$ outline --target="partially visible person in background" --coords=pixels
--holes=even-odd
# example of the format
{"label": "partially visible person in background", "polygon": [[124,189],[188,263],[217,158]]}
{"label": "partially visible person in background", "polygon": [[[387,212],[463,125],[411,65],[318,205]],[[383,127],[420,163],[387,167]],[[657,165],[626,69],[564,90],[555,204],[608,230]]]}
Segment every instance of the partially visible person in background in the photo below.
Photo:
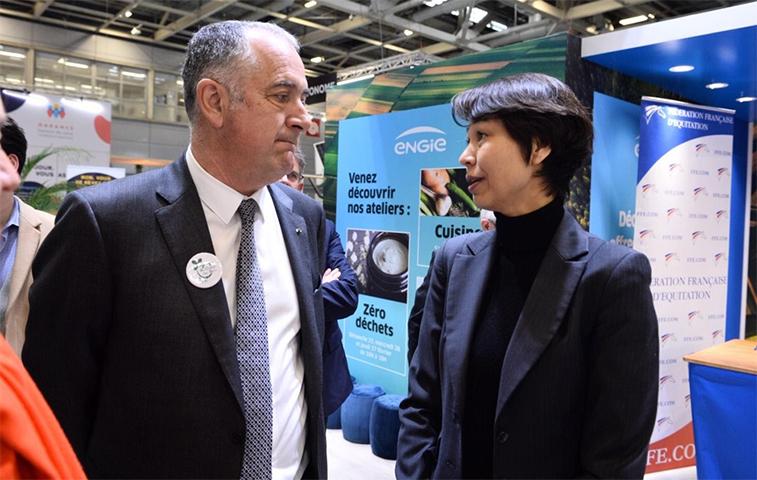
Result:
{"label": "partially visible person in background", "polygon": [[481,208],[480,211],[480,223],[482,231],[491,231],[496,229],[496,217],[493,211]]}
{"label": "partially visible person in background", "polygon": [[[26,371],[17,355],[2,335],[0,335],[0,479],[50,478],[55,479],[82,479],[86,477],[72,449],[57,420],[34,383]],[[0,191],[2,195],[11,194],[19,185],[19,171],[4,150],[4,129],[0,129],[0,174]],[[0,123],[4,123],[6,116],[0,93]]]}
{"label": "partially visible person in background", "polygon": [[[416,349],[418,344],[418,336],[420,332],[420,328],[430,275],[426,275],[423,280],[422,284],[416,290],[414,302],[408,320],[408,349],[407,356],[409,364]],[[479,218],[482,232],[491,231],[496,230],[496,217],[493,211],[481,208]],[[428,271],[433,269],[435,250],[431,256]]]}
{"label": "partially visible person in background", "polygon": [[[352,391],[352,383],[342,342],[342,334],[337,321],[350,315],[356,310],[358,301],[357,276],[347,260],[334,224],[331,220],[326,219],[325,237],[326,257],[326,269],[323,274],[321,289],[323,294],[325,319],[325,344],[323,354],[324,380],[323,386],[324,408],[325,416],[333,413]],[[305,160],[303,152],[298,146],[295,152],[296,161],[293,170],[282,178],[281,182],[301,192],[304,190],[304,176]]]}
{"label": "partially visible person in background", "polygon": [[658,328],[650,290],[651,267],[643,254],[589,235],[563,206],[574,171],[590,158],[593,134],[590,114],[562,81],[543,74],[517,74],[459,93],[452,101],[455,118],[467,124],[468,143],[459,160],[466,168],[468,188],[478,206],[497,212],[496,232],[476,232],[449,239],[436,251],[429,277],[417,347],[410,365],[408,397],[401,403],[396,472],[397,478],[643,478],[649,442],[655,422],[658,386]]}
{"label": "partially visible person in background", "polygon": [[[0,239],[0,330],[17,354],[20,355],[24,340],[29,307],[28,293],[32,282],[31,264],[40,245],[54,225],[54,215],[34,209],[15,196],[12,191],[1,191],[0,196],[0,225],[4,225]],[[0,125],[1,134],[0,145],[20,176],[26,160],[27,144],[24,132],[11,117],[7,117]]]}

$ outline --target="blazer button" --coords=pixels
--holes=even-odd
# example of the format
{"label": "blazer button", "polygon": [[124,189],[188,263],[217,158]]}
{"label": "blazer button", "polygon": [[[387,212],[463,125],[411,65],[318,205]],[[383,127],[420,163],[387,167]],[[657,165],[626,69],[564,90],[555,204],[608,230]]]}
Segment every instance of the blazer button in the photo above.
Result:
{"label": "blazer button", "polygon": [[503,431],[500,431],[497,436],[497,440],[500,444],[504,444],[508,440],[509,436],[509,434]]}

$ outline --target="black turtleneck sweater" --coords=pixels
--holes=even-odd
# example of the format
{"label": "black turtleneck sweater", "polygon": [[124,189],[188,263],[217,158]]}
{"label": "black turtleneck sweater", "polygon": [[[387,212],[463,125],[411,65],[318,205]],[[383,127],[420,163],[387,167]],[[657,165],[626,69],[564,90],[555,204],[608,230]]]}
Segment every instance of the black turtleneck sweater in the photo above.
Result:
{"label": "black turtleneck sweater", "polygon": [[494,424],[502,365],[510,340],[518,319],[547,249],[563,216],[562,200],[555,200],[549,204],[533,212],[517,217],[509,217],[496,213],[496,251],[493,256],[491,270],[476,324],[469,355],[466,394],[462,429],[463,477],[468,478],[492,478],[494,434]]}

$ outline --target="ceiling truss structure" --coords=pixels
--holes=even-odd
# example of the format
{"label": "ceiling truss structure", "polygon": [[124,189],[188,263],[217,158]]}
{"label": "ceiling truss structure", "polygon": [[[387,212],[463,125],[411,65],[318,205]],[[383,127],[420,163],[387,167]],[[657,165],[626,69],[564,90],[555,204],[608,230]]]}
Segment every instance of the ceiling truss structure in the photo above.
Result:
{"label": "ceiling truss structure", "polygon": [[228,0],[1,0],[0,15],[107,35],[182,51],[194,32],[205,24],[228,19],[267,21],[277,23],[298,37],[302,44],[301,54],[309,77],[334,72],[344,79],[488,49],[569,30],[581,35],[591,35],[621,27],[620,20],[643,15],[649,22],[747,2],[742,0],[433,0]]}

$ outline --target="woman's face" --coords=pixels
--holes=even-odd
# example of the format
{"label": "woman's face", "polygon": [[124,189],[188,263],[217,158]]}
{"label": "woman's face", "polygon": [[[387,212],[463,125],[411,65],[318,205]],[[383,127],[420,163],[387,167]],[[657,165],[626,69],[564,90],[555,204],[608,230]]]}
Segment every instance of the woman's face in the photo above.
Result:
{"label": "woman's face", "polygon": [[531,159],[527,163],[518,145],[498,119],[491,119],[472,123],[467,130],[468,145],[459,158],[459,162],[466,167],[467,175],[468,189],[479,207],[499,212],[508,216],[517,216],[529,213],[549,203],[552,198],[545,192],[543,180],[535,175],[544,159],[552,150],[548,147],[540,147],[533,145]]}

